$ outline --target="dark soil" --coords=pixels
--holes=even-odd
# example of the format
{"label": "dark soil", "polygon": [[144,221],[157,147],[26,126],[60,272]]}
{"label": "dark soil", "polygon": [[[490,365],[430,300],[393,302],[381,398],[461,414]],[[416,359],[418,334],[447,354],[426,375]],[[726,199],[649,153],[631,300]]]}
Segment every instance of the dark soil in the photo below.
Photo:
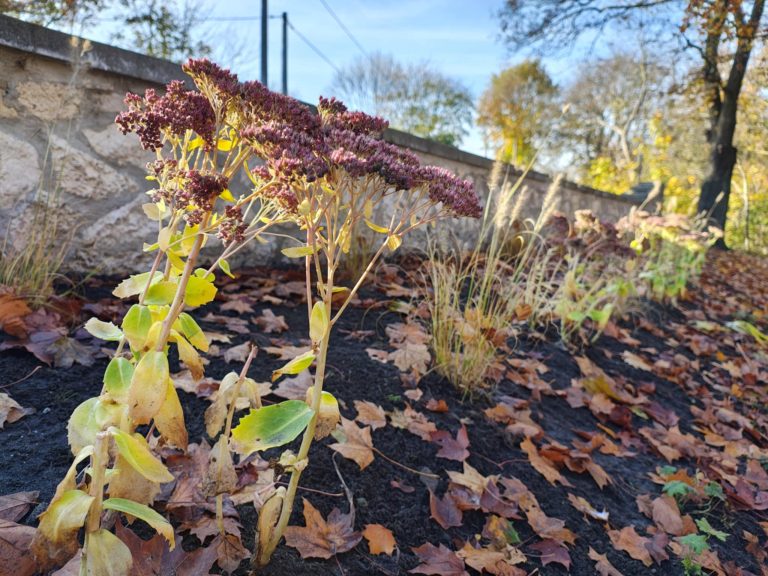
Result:
{"label": "dark soil", "polygon": [[[369,400],[388,410],[405,407],[406,402],[425,414],[441,429],[456,433],[462,421],[468,423],[471,455],[467,462],[484,474],[517,477],[534,493],[546,515],[563,520],[577,536],[570,571],[553,562],[543,567],[531,545],[540,540],[524,520],[514,522],[529,562],[523,566],[529,573],[595,575],[595,564],[587,555],[590,546],[603,555],[624,575],[683,575],[683,567],[677,557],[649,568],[612,546],[603,523],[585,518],[566,499],[569,492],[587,499],[596,509],[609,511],[611,529],[634,525],[639,531],[653,523],[639,511],[634,499],[640,494],[661,495],[661,486],[652,482],[648,474],[668,463],[646,445],[635,457],[593,456],[615,482],[601,490],[589,475],[560,470],[574,488],[550,485],[529,463],[518,442],[506,438],[503,426],[493,423],[482,413],[502,395],[530,399],[531,391],[504,379],[492,393],[469,400],[436,374],[429,374],[418,384],[425,394],[417,403],[407,400],[397,367],[371,360],[365,348],[388,349],[385,325],[403,320],[400,314],[351,306],[337,327],[329,355],[326,388],[339,399],[344,417],[354,418],[353,400]],[[481,532],[486,516],[478,511],[465,513],[463,526],[446,531],[430,518],[429,492],[419,478],[379,457],[365,470],[326,447],[335,440],[329,438],[313,445],[299,495],[307,498],[326,516],[335,506],[347,511],[347,502],[333,460],[353,495],[358,530],[370,523],[380,523],[393,530],[399,549],[393,557],[369,555],[364,540],[352,551],[327,561],[302,560],[294,549],[281,545],[263,574],[276,576],[325,575],[403,574],[420,563],[411,549],[425,543],[444,544],[454,550]],[[34,490],[40,492],[40,504],[24,521],[34,525],[36,514],[42,511],[72,461],[65,432],[69,415],[80,402],[99,393],[107,358],[101,355],[92,366],[56,369],[43,365],[24,350],[0,352],[0,387],[22,405],[37,411],[0,431],[0,494]],[[700,402],[681,386],[625,364],[620,355],[627,347],[614,338],[602,337],[584,353],[610,375],[621,375],[635,385],[653,384],[655,401],[678,414],[680,432],[696,434],[689,407]],[[577,431],[599,432],[598,423],[619,433],[619,426],[599,422],[587,408],[571,409],[562,393],[530,400],[534,418],[544,429],[548,439],[571,447]],[[438,447],[406,431],[388,426],[373,432],[374,445],[388,456],[412,468],[426,467],[443,478],[438,494],[446,487],[445,470],[461,470],[461,463],[435,457]],[[536,356],[551,369],[543,377],[556,392],[567,389],[580,372],[570,353],[554,339],[543,340],[525,332],[512,344],[515,357]],[[744,530],[762,535],[758,521],[766,521],[765,513],[736,511],[723,502],[708,512],[711,525],[737,536]],[[744,550],[743,542],[735,536],[726,543],[709,541],[722,562],[732,561],[745,570],[760,574],[756,559]],[[203,413],[209,402],[180,391],[192,443],[204,437]],[[258,304],[284,316],[291,330],[282,336],[296,341],[308,333],[304,306],[289,307]],[[635,325],[637,317],[623,323],[644,348],[668,349],[667,341]],[[283,363],[262,352],[254,361],[249,376],[263,382]],[[680,310],[649,306],[642,314],[659,326],[686,320]],[[252,508],[240,507],[244,544],[252,547],[255,518]],[[205,375],[218,379],[239,366],[212,357]],[[233,334],[233,346],[250,339],[262,346],[269,345],[269,337],[255,330],[249,337]],[[448,413],[429,413],[423,405],[432,398],[445,400],[450,408]],[[345,338],[342,330],[374,330],[376,335],[361,342]],[[698,463],[684,458],[673,464],[694,474]],[[415,488],[410,494],[391,487],[391,480],[398,480]],[[291,523],[302,525],[301,504],[297,502]],[[370,289],[362,298],[385,299],[383,295]],[[632,425],[642,426],[648,423],[633,414]],[[206,307],[218,313],[219,302]],[[689,349],[678,350],[693,359]]]}

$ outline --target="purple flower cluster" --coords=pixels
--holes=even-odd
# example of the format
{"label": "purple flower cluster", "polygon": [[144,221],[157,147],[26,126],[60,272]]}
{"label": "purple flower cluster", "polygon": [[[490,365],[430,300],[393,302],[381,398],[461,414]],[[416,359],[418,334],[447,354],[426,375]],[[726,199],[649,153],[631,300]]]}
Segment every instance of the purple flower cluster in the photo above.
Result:
{"label": "purple flower cluster", "polygon": [[180,208],[194,207],[192,211],[187,214],[187,221],[191,224],[197,224],[201,222],[205,212],[211,211],[217,198],[228,186],[228,179],[220,174],[190,170],[186,172],[184,186],[175,194],[176,206]]}
{"label": "purple flower cluster", "polygon": [[225,209],[224,219],[220,222],[217,236],[222,240],[225,245],[242,242],[244,240],[244,236],[247,226],[243,221],[243,216],[240,208],[233,206],[227,206]]}
{"label": "purple flower cluster", "polygon": [[[296,191],[341,169],[354,178],[378,178],[388,191],[420,189],[428,191],[430,199],[456,215],[477,217],[481,212],[479,201],[470,182],[458,178],[445,169],[434,167],[422,167],[415,154],[384,141],[381,136],[388,124],[384,120],[359,112],[352,112],[336,99],[320,98],[317,114],[295,99],[273,92],[256,81],[240,83],[235,75],[205,59],[189,60],[183,68],[193,79],[200,92],[186,90],[182,81],[170,82],[163,97],[148,89],[143,98],[133,94],[126,96],[127,110],[119,115],[116,121],[124,133],[136,132],[144,149],[160,150],[167,135],[180,136],[191,130],[202,138],[208,148],[212,148],[220,127],[216,125],[217,120],[237,131],[238,141],[247,143],[253,154],[264,160],[264,165],[252,170],[255,176],[270,184],[264,194],[279,201],[286,209],[295,210],[298,204]],[[172,198],[180,208],[192,206],[195,213],[187,215],[188,220],[195,221],[202,217],[200,211],[212,210],[216,199],[228,184],[220,175],[192,170],[171,175],[178,170],[163,160],[151,169],[161,181],[171,182],[167,190],[162,187],[158,194]],[[220,234],[228,238],[236,237],[239,220],[232,214]]]}
{"label": "purple flower cluster", "polygon": [[210,146],[213,142],[216,127],[214,111],[206,97],[199,92],[186,90],[183,81],[173,81],[166,86],[166,93],[162,96],[158,96],[154,89],[147,89],[143,98],[130,92],[125,99],[128,110],[117,115],[116,122],[124,134],[136,133],[144,149],[155,150],[163,148],[163,132],[167,131],[176,136],[183,136],[188,128],[193,130]]}

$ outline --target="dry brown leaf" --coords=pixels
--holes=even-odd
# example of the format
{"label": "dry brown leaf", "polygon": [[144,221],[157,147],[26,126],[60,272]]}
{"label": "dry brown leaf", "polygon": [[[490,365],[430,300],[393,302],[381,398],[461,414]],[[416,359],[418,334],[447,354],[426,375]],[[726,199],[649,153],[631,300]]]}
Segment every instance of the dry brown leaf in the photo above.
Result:
{"label": "dry brown leaf", "polygon": [[431,356],[428,348],[426,344],[417,344],[409,342],[404,342],[398,349],[388,354],[388,359],[392,361],[398,368],[402,372],[407,372],[414,371],[419,374],[423,374],[428,371],[431,360]]}
{"label": "dry brown leaf", "polygon": [[276,316],[271,309],[268,308],[263,310],[261,315],[253,319],[253,322],[265,333],[281,333],[289,330],[289,327],[285,321],[284,315]]}
{"label": "dry brown leaf", "polygon": [[653,371],[653,367],[643,358],[627,350],[622,352],[622,357],[628,365],[641,370],[651,372]]}
{"label": "dry brown leaf", "polygon": [[252,345],[250,341],[247,341],[239,345],[228,348],[224,353],[224,359],[226,363],[237,362],[235,363],[241,364],[246,361],[250,353]]}
{"label": "dry brown leaf", "polygon": [[521,449],[526,453],[533,468],[548,480],[547,481],[554,485],[559,482],[564,486],[573,487],[560,473],[549,460],[541,456],[530,438],[526,437],[520,444]]}
{"label": "dry brown leaf", "polygon": [[412,549],[414,553],[418,556],[422,563],[408,572],[413,573],[429,575],[448,576],[469,576],[464,567],[464,561],[454,552],[442,544],[435,546],[430,543],[426,543],[421,546]]}
{"label": "dry brown leaf", "polygon": [[17,421],[26,415],[33,413],[35,410],[31,408],[24,408],[9,396],[8,394],[0,392],[0,430],[4,427],[5,423],[12,423]]}
{"label": "dry brown leaf", "polygon": [[0,570],[13,568],[12,575],[17,576],[32,576],[37,570],[29,551],[30,545],[35,534],[35,529],[31,527],[17,524],[11,521],[0,519],[0,566]]}
{"label": "dry brown leaf", "polygon": [[463,423],[455,438],[447,431],[442,430],[431,433],[431,441],[440,446],[440,450],[437,452],[437,456],[443,458],[462,462],[468,458],[470,454],[468,450],[469,445],[469,441],[466,427]]}
{"label": "dry brown leaf", "polygon": [[606,555],[598,553],[590,546],[588,554],[589,558],[596,562],[595,569],[600,576],[623,576],[607,559]]}
{"label": "dry brown leaf", "polygon": [[314,384],[314,379],[309,370],[305,370],[293,377],[283,378],[272,393],[277,396],[288,399],[293,399],[304,400],[307,394],[307,390]]}
{"label": "dry brown leaf", "polygon": [[289,526],[285,532],[285,540],[287,545],[297,549],[302,558],[319,558],[328,559],[339,553],[347,552],[356,546],[360,542],[362,535],[354,530],[354,513],[342,514],[336,507],[332,510],[326,521],[307,499],[303,499],[305,527]]}
{"label": "dry brown leaf", "polygon": [[609,518],[609,514],[605,509],[601,512],[598,512],[585,498],[569,493],[568,498],[573,507],[587,516],[594,519],[607,522]]}
{"label": "dry brown leaf", "polygon": [[28,335],[28,330],[23,319],[26,315],[30,314],[31,310],[25,300],[7,292],[0,294],[0,328],[10,335],[20,339],[25,339]]}
{"label": "dry brown leaf", "polygon": [[406,429],[410,432],[418,436],[423,440],[429,442],[431,438],[432,433],[437,431],[435,424],[428,419],[424,414],[415,410],[409,406],[406,406],[405,410],[395,410],[389,413],[392,426]]}
{"label": "dry brown leaf", "polygon": [[32,507],[37,504],[37,499],[40,493],[36,491],[31,491],[27,492],[20,492],[4,496],[0,496],[0,520],[4,520],[10,522],[16,522],[25,516]]}
{"label": "dry brown leaf", "polygon": [[397,545],[393,533],[387,528],[379,524],[367,524],[362,534],[368,542],[369,551],[373,554],[383,554],[392,555]]}
{"label": "dry brown leaf", "polygon": [[467,565],[479,572],[485,572],[497,576],[525,576],[527,572],[514,566],[514,564],[525,562],[525,556],[517,549],[508,545],[503,549],[499,550],[488,548],[473,548],[468,541],[456,554],[465,561]]}
{"label": "dry brown leaf", "polygon": [[540,559],[543,565],[545,566],[551,563],[558,563],[564,566],[566,570],[570,570],[571,559],[567,548],[557,541],[550,539],[545,539],[529,547],[537,551],[541,554]]}
{"label": "dry brown leaf", "polygon": [[448,471],[447,473],[452,483],[469,488],[476,496],[481,496],[485,490],[488,484],[495,477],[486,477],[481,474],[473,467],[465,461],[463,464],[463,472]]}
{"label": "dry brown leaf", "polygon": [[357,416],[355,420],[364,425],[368,425],[374,430],[385,427],[386,425],[386,414],[382,407],[369,401],[354,400],[354,405],[357,411]]}
{"label": "dry brown leaf", "polygon": [[442,528],[446,530],[452,527],[457,527],[462,525],[463,521],[463,513],[458,507],[450,491],[446,492],[442,499],[438,497],[430,490],[430,515]]}
{"label": "dry brown leaf", "polygon": [[373,446],[370,427],[359,428],[355,422],[342,417],[341,422],[342,428],[346,438],[342,441],[330,445],[330,448],[357,463],[361,470],[365,469],[374,459]]}
{"label": "dry brown leaf", "polygon": [[615,549],[626,552],[631,557],[642,562],[647,567],[652,565],[653,561],[646,545],[650,543],[649,539],[638,534],[633,526],[626,526],[621,531],[615,530],[606,531]]}
{"label": "dry brown leaf", "polygon": [[684,523],[676,500],[671,496],[666,495],[654,499],[651,505],[651,510],[652,518],[657,526],[669,534],[677,536],[683,535],[684,531]]}

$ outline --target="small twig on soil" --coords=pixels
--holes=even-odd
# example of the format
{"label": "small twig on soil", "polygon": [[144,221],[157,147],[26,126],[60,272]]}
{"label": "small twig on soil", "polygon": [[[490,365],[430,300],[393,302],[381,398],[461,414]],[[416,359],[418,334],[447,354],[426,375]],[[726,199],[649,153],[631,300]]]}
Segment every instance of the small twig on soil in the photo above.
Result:
{"label": "small twig on soil", "polygon": [[[298,489],[301,490],[314,493],[329,497],[344,497],[346,493],[332,493],[310,488],[306,487],[299,486]],[[276,485],[284,486],[288,486],[288,482],[275,482]]]}
{"label": "small twig on soil", "polygon": [[41,369],[41,366],[36,366],[31,372],[22,378],[13,382],[0,386],[0,389],[4,389],[14,385],[22,382],[28,379],[34,375],[37,371]]}
{"label": "small twig on soil", "polygon": [[497,462],[480,454],[474,453],[472,454],[496,466],[501,470],[505,465],[513,463],[528,463],[529,461],[523,458],[515,459],[511,459],[505,460],[501,462]]}
{"label": "small twig on soil", "polygon": [[420,471],[409,467],[388,457],[377,448],[372,446],[372,450],[386,460],[392,464],[412,473],[425,477],[435,479],[439,479],[439,476],[435,474]]}

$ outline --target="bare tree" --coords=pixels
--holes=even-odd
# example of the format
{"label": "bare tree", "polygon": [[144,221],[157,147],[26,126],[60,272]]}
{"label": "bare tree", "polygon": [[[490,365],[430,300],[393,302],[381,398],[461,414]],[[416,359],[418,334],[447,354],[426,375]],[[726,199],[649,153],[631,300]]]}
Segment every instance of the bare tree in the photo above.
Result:
{"label": "bare tree", "polygon": [[456,146],[467,135],[472,119],[473,100],[469,89],[456,80],[444,75],[424,62],[417,64],[403,65],[387,54],[376,53],[359,58],[335,75],[330,88],[332,93],[342,99],[352,108],[358,109],[386,118],[392,127],[420,136]]}

